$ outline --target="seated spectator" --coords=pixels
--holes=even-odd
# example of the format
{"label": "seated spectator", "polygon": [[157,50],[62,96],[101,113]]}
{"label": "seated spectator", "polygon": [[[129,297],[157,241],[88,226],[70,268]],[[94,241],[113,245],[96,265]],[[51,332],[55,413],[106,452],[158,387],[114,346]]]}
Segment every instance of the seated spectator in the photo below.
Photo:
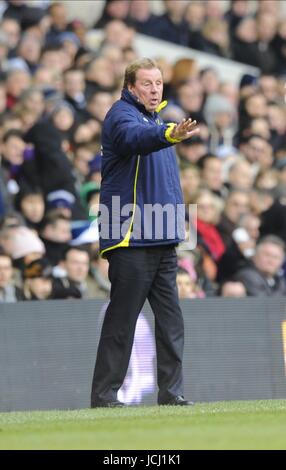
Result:
{"label": "seated spectator", "polygon": [[218,73],[216,69],[211,67],[207,67],[203,69],[202,69],[200,73],[200,78],[202,83],[205,96],[207,97],[212,94],[217,93],[219,93],[220,83],[220,81]]}
{"label": "seated spectator", "polygon": [[262,72],[267,73],[276,73],[278,66],[276,52],[274,48],[274,40],[278,24],[278,17],[272,16],[266,13],[259,12],[256,19],[257,27],[257,33],[258,37],[256,59],[252,65],[259,67]]}
{"label": "seated spectator", "polygon": [[220,282],[232,278],[237,271],[242,268],[250,265],[251,259],[254,255],[255,251],[256,243],[259,237],[260,218],[250,213],[242,216],[238,224],[238,228],[235,229],[232,234],[232,240],[219,262],[218,267],[217,281]]}
{"label": "seated spectator", "polygon": [[71,142],[73,127],[76,125],[74,108],[67,102],[62,101],[57,103],[55,107],[52,112],[51,117],[53,125],[59,132],[62,141],[61,146],[63,152],[68,153],[70,150],[70,140]]}
{"label": "seated spectator", "polygon": [[274,197],[273,191],[264,189],[260,189],[256,188],[251,193],[251,207],[254,213],[258,215],[261,219],[261,223],[260,232],[262,236],[271,235],[271,234],[275,235],[280,238],[286,242],[286,206]]}
{"label": "seated spectator", "polygon": [[197,61],[193,59],[189,58],[182,58],[177,60],[173,66],[172,72],[171,85],[175,92],[180,85],[190,83],[199,79],[199,71]]}
{"label": "seated spectator", "polygon": [[228,32],[228,25],[226,21],[222,19],[216,18],[208,18],[203,27],[202,32],[202,41],[200,46],[200,50],[207,53],[226,58],[231,58],[230,42]]}
{"label": "seated spectator", "polygon": [[251,94],[242,101],[242,106],[240,110],[240,120],[239,124],[240,132],[242,132],[250,127],[250,124],[253,119],[262,118],[262,119],[267,118],[268,109],[267,108],[267,101],[265,97],[262,93],[256,92]]}
{"label": "seated spectator", "polygon": [[189,38],[188,25],[186,21],[184,16],[186,5],[184,1],[180,0],[172,1],[174,0],[164,0],[164,4],[166,12],[162,15],[157,18],[153,32],[153,36],[159,39],[172,42],[172,43],[179,44],[184,46],[188,46]]}
{"label": "seated spectator", "polygon": [[244,284],[248,296],[277,296],[286,295],[286,282],[282,273],[282,268],[285,258],[285,246],[283,241],[279,238],[273,235],[269,235],[260,240],[260,241],[257,245],[255,256],[253,258],[253,262],[252,266],[240,270],[235,276],[235,280]]}
{"label": "seated spectator", "polygon": [[73,218],[78,219],[85,219],[84,210],[80,203],[79,199],[76,192],[74,177],[72,173],[72,165],[67,156],[63,151],[61,145],[62,145],[60,133],[55,128],[50,121],[40,121],[26,134],[26,140],[34,145],[35,151],[35,158],[38,176],[37,179],[37,185],[40,185],[45,195],[56,190],[64,190],[68,191],[74,195],[76,199],[73,208]]}
{"label": "seated spectator", "polygon": [[30,18],[34,18],[34,21],[38,20],[39,22],[42,17],[43,11],[41,8],[28,6],[26,1],[17,1],[11,0],[7,3],[7,7],[4,12],[3,15],[4,18],[11,18],[17,21],[21,25],[22,29]]}
{"label": "seated spectator", "polygon": [[2,226],[0,233],[0,244],[7,254],[8,254],[12,257],[14,261],[26,260],[27,256],[30,260],[30,257],[42,257],[45,252],[45,248],[44,245],[36,233],[32,230],[20,225],[16,222],[12,223]]}
{"label": "seated spectator", "polygon": [[233,34],[233,32],[236,27],[249,13],[249,4],[248,0],[232,0],[230,3],[230,7],[228,11],[226,12],[225,17],[229,25],[230,34]]}
{"label": "seated spectator", "polygon": [[186,205],[190,204],[193,199],[198,191],[201,184],[200,172],[197,166],[190,164],[184,164],[180,171],[180,178],[182,190],[183,191],[184,201]]}
{"label": "seated spectator", "polygon": [[98,121],[102,124],[104,120],[107,113],[111,107],[113,103],[113,99],[110,93],[98,90],[96,91],[90,96],[87,107],[88,115],[86,116],[90,119],[94,119]]}
{"label": "seated spectator", "polygon": [[72,67],[71,61],[69,57],[66,53],[61,45],[47,45],[42,48],[40,63],[40,67],[44,67],[44,69],[51,69],[51,75],[53,78],[53,84],[55,80],[59,81],[59,75],[60,77],[60,83],[62,86],[62,78],[61,74],[66,70]]}
{"label": "seated spectator", "polygon": [[25,62],[31,75],[34,75],[35,71],[37,70],[40,58],[41,50],[41,41],[33,34],[25,33],[22,37],[19,44],[18,49],[18,54]]}
{"label": "seated spectator", "polygon": [[269,162],[269,155],[271,156],[272,152],[271,147],[265,139],[258,135],[251,135],[245,139],[241,139],[239,144],[240,150],[242,154],[247,160],[251,165],[255,177],[261,168],[259,160],[261,159]]}
{"label": "seated spectator", "polygon": [[220,289],[220,296],[226,298],[237,298],[246,297],[247,295],[246,289],[243,283],[242,282],[232,281],[228,281],[224,282]]}
{"label": "seated spectator", "polygon": [[8,110],[12,109],[15,105],[17,101],[24,91],[30,87],[31,83],[31,76],[28,69],[22,68],[13,68],[8,71],[6,83],[7,99],[7,108]]}
{"label": "seated spectator", "polygon": [[101,133],[101,124],[94,119],[90,119],[81,124],[74,130],[73,137],[73,146],[84,145],[90,145],[94,146],[98,143],[99,137]]}
{"label": "seated spectator", "polygon": [[218,262],[225,250],[225,245],[216,227],[220,217],[222,206],[218,197],[214,195],[208,190],[201,190],[197,195],[194,200],[197,205],[197,221],[198,243],[204,244],[215,262]]}
{"label": "seated spectator", "polygon": [[223,96],[228,99],[229,102],[237,108],[238,108],[239,96],[239,91],[236,85],[230,81],[225,81],[227,82],[220,82],[220,84],[218,92]]}
{"label": "seated spectator", "polygon": [[199,135],[190,139],[187,139],[179,143],[176,148],[177,149],[177,153],[181,162],[184,163],[188,162],[191,164],[195,164],[199,161],[201,157],[207,153],[208,149],[207,141],[202,139]]}
{"label": "seated spectator", "polygon": [[237,226],[242,215],[246,214],[249,210],[249,206],[250,202],[249,195],[247,192],[240,190],[233,190],[228,196],[225,203],[225,207],[220,220],[218,224],[217,228],[223,240],[226,247],[230,245],[232,241],[232,235],[233,231]]}
{"label": "seated spectator", "polygon": [[206,17],[206,8],[204,3],[199,0],[197,1],[193,1],[189,3],[186,8],[185,18],[188,24],[189,30],[189,47],[191,48],[200,50],[202,46],[202,40],[203,42],[202,34],[202,30]]}
{"label": "seated spectator", "polygon": [[63,49],[69,57],[71,65],[74,64],[75,58],[76,58],[81,46],[80,40],[75,33],[74,33],[70,31],[68,32],[64,32],[60,34],[59,39],[59,43],[62,45]]}
{"label": "seated spectator", "polygon": [[87,65],[86,70],[85,76],[86,82],[86,90],[87,102],[89,99],[96,91],[101,90],[112,92],[116,89],[117,83],[114,71],[113,66],[110,60],[104,57],[99,57],[94,59]]}
{"label": "seated spectator", "polygon": [[260,91],[261,91],[269,103],[276,103],[279,98],[279,93],[278,82],[277,78],[273,75],[265,73],[262,73],[259,78],[258,82]]}
{"label": "seated spectator", "polygon": [[15,207],[23,216],[28,227],[37,230],[39,229],[39,225],[44,217],[45,208],[45,204],[44,197],[42,192],[39,188],[35,189],[31,189],[27,187],[28,188],[24,188],[17,194],[15,202]]}
{"label": "seated spectator", "polygon": [[223,198],[227,196],[228,191],[224,185],[223,174],[223,166],[222,162],[219,158],[212,154],[207,154],[198,160],[198,166],[201,171],[201,180],[202,186],[209,190],[214,194],[218,196]]}
{"label": "seated spectator", "polygon": [[[43,93],[40,88],[35,87],[31,87],[24,91],[20,97],[19,102],[19,106],[21,106],[27,111],[31,112],[35,112],[36,116],[36,120],[40,119],[42,116],[44,112],[45,108],[44,97]],[[17,109],[14,110],[17,111]]]}
{"label": "seated spectator", "polygon": [[21,188],[29,186],[33,187],[36,183],[37,179],[37,170],[35,164],[34,153],[33,148],[26,145],[22,134],[20,131],[11,129],[4,134],[2,146],[2,174],[7,185],[7,189],[10,194],[15,195]]}
{"label": "seated spectator", "polygon": [[259,189],[272,191],[276,189],[278,184],[278,173],[277,171],[273,169],[269,169],[269,170],[260,171],[256,177],[254,185],[254,187]]}
{"label": "seated spectator", "polygon": [[46,216],[43,220],[41,224],[39,233],[43,242],[45,246],[46,252],[46,256],[52,266],[56,266],[63,258],[65,252],[72,237],[71,234],[71,225],[70,220],[61,215],[52,214]]}
{"label": "seated spectator", "polygon": [[[135,60],[134,54],[133,45],[135,30],[131,22],[125,23],[119,19],[115,19],[106,24],[104,31],[104,36],[102,46],[109,45],[114,45],[120,48],[124,55],[124,51],[131,52],[132,60]],[[115,76],[115,70],[114,73]]]}
{"label": "seated spectator", "polygon": [[46,199],[47,211],[49,215],[53,214],[53,216],[58,215],[62,216],[69,220],[72,218],[72,211],[75,201],[75,196],[68,191],[62,190],[58,190],[52,192],[47,195]]}
{"label": "seated spectator", "polygon": [[243,135],[256,135],[261,137],[265,140],[270,141],[271,135],[269,124],[267,119],[262,117],[260,118],[255,118],[250,121],[249,126],[248,128],[243,131]]}
{"label": "seated spectator", "polygon": [[89,164],[93,161],[94,157],[94,150],[92,144],[78,144],[74,150],[73,167],[73,174],[75,175],[77,182],[78,189],[84,183],[90,172],[90,166]]}
{"label": "seated spectator", "polygon": [[203,89],[199,79],[195,78],[190,81],[184,82],[179,85],[176,90],[176,96],[177,104],[183,109],[187,116],[191,117],[194,121],[195,119],[199,122],[204,121],[204,117],[202,113],[203,101],[204,100]]}
{"label": "seated spectator", "polygon": [[16,302],[20,300],[24,300],[23,292],[17,287],[15,285],[13,281],[13,269],[12,260],[10,256],[4,252],[5,251],[0,250],[0,303],[4,302],[7,303],[11,303]]}
{"label": "seated spectator", "polygon": [[250,16],[246,16],[237,24],[232,35],[232,51],[233,59],[236,61],[251,65],[256,64],[256,57],[257,49],[256,45],[257,37],[257,31],[256,22],[254,18]]}
{"label": "seated spectator", "polygon": [[241,159],[233,163],[229,169],[227,180],[228,182],[228,186],[231,191],[237,190],[248,191],[252,188],[254,180],[254,176],[251,164],[247,160]]}
{"label": "seated spectator", "polygon": [[70,104],[74,109],[78,120],[83,120],[84,110],[86,106],[86,101],[84,93],[85,91],[85,86],[84,75],[83,71],[75,68],[73,68],[65,71],[63,75],[64,83],[64,100]]}
{"label": "seated spectator", "polygon": [[123,21],[127,19],[129,11],[129,0],[108,0],[105,4],[101,17],[100,17],[93,27],[98,28],[102,28],[106,26],[106,24],[115,19],[121,20]]}
{"label": "seated spectator", "polygon": [[156,15],[152,14],[151,7],[151,2],[148,0],[133,0],[130,4],[130,9],[129,13],[130,15],[130,19],[135,27],[137,32],[147,35],[154,36],[154,31],[156,28]]}
{"label": "seated spectator", "polygon": [[198,296],[198,291],[197,287],[186,270],[182,268],[179,268],[177,274],[177,280],[178,294],[180,299],[184,299],[197,298]]}
{"label": "seated spectator", "polygon": [[1,30],[6,36],[8,41],[9,49],[9,53],[8,58],[12,58],[16,56],[16,51],[21,35],[21,30],[19,22],[15,19],[7,17],[3,17],[2,21],[1,22]]}
{"label": "seated spectator", "polygon": [[[59,264],[65,273],[65,277],[54,278],[53,283],[53,292],[54,298],[64,298],[63,295],[66,291],[67,297],[84,298],[90,298],[89,292],[87,286],[87,280],[89,269],[89,255],[86,250],[82,249],[79,247],[69,247],[65,252],[64,257]],[[74,294],[72,295],[73,290]]]}
{"label": "seated spectator", "polygon": [[206,0],[205,4],[206,10],[206,17],[212,19],[218,19],[222,20],[224,17],[224,12],[223,5],[221,1],[222,0]]}
{"label": "seated spectator", "polygon": [[210,129],[210,150],[215,153],[219,147],[230,147],[233,145],[237,119],[235,107],[230,102],[227,98],[220,94],[213,94],[208,97],[204,107],[204,115],[207,123]]}
{"label": "seated spectator", "polygon": [[50,5],[48,10],[50,21],[50,28],[48,33],[46,37],[46,44],[57,45],[60,41],[60,37],[62,33],[68,30],[68,18],[67,20],[68,13],[64,2],[55,2],[51,5]]}
{"label": "seated spectator", "polygon": [[23,274],[24,282],[24,290],[25,300],[46,300],[52,298],[52,269],[45,257],[34,261],[28,264],[24,268]]}

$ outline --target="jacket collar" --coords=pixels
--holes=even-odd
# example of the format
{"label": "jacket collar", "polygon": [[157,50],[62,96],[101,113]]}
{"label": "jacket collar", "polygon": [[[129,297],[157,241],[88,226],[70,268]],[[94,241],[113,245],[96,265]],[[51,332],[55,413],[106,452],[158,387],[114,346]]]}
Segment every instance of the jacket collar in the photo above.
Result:
{"label": "jacket collar", "polygon": [[141,103],[140,103],[139,99],[128,90],[129,89],[123,88],[121,96],[121,98],[124,102],[125,101],[134,106],[141,112],[149,115],[154,116],[155,113],[151,113],[146,110],[145,106]]}
{"label": "jacket collar", "polygon": [[147,111],[144,105],[140,102],[136,96],[131,93],[128,89],[124,88],[123,88],[121,96],[121,99],[136,107],[141,112],[148,115],[153,117],[157,117],[158,113],[167,106],[168,103],[167,100],[162,101],[158,106],[155,112],[153,113]]}

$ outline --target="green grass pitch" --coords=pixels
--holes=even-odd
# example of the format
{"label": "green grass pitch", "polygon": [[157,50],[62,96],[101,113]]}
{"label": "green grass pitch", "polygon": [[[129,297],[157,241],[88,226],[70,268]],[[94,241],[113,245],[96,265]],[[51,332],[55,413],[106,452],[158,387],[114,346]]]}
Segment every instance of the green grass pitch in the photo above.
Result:
{"label": "green grass pitch", "polygon": [[269,400],[270,401],[236,402],[223,402],[199,404],[192,408],[178,407],[129,407],[125,409],[103,409],[68,411],[47,411],[0,413],[0,449],[71,449],[138,450],[223,449],[286,449],[286,400]]}

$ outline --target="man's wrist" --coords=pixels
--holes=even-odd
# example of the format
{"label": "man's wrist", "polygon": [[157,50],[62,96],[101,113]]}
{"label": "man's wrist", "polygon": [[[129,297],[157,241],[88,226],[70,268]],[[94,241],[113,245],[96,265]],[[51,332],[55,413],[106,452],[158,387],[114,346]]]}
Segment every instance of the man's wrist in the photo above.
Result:
{"label": "man's wrist", "polygon": [[181,142],[181,140],[173,137],[172,134],[174,130],[174,128],[178,125],[175,123],[170,123],[166,125],[168,126],[165,132],[165,137],[167,141],[173,144]]}

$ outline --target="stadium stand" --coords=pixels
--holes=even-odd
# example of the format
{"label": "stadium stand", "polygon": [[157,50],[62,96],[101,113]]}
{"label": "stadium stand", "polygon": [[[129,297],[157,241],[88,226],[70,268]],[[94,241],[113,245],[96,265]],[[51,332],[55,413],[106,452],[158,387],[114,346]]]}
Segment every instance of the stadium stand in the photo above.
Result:
{"label": "stadium stand", "polygon": [[[102,123],[107,112],[120,95],[125,67],[137,57],[148,56],[157,59],[163,72],[165,96],[169,103],[160,114],[167,123],[191,117],[200,123],[201,135],[176,147],[186,208],[186,233],[191,233],[193,220],[188,211],[189,204],[198,204],[198,245],[192,250],[186,241],[179,251],[179,290],[182,298],[248,295],[285,295],[286,262],[283,243],[286,237],[286,123],[285,97],[286,57],[286,19],[285,2],[277,0],[189,1],[110,0],[86,3],[85,9],[73,2],[5,0],[0,5],[0,302],[15,302],[23,299],[108,298],[110,288],[107,271],[107,261],[99,257],[98,231],[97,227],[101,163],[100,148]],[[249,278],[258,270],[266,289],[249,289]]]}

